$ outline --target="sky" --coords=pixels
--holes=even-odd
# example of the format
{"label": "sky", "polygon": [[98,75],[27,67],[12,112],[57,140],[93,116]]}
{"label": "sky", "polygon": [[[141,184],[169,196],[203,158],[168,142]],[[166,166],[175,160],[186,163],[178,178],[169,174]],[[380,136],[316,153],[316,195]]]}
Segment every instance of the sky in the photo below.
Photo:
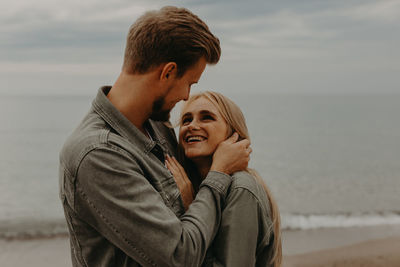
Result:
{"label": "sky", "polygon": [[195,89],[239,93],[306,94],[400,94],[400,0],[345,0],[325,1],[309,0],[273,1],[201,0],[163,1],[151,0],[143,1],[121,0],[106,1],[94,0],[18,0],[10,1],[0,0],[0,94],[33,95],[93,95],[101,85],[113,85],[120,72],[125,44],[126,35],[131,24],[147,10],[158,9],[165,5],[186,7],[203,19],[221,42],[222,54],[220,62],[215,66],[208,67]]}

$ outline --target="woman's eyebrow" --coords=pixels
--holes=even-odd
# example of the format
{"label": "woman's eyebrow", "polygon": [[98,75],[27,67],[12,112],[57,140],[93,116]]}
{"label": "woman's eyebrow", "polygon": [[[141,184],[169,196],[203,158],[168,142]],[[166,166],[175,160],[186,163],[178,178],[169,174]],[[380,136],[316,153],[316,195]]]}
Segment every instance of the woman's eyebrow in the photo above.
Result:
{"label": "woman's eyebrow", "polygon": [[187,112],[181,116],[182,119],[187,117],[190,116],[191,116],[191,112]]}
{"label": "woman's eyebrow", "polygon": [[[199,114],[202,115],[207,115],[216,116],[216,114],[209,110],[203,110],[199,111]],[[184,113],[181,117],[181,120],[192,116],[192,112],[188,112]]]}
{"label": "woman's eyebrow", "polygon": [[216,116],[216,114],[209,110],[201,110],[199,113],[202,115],[211,115]]}

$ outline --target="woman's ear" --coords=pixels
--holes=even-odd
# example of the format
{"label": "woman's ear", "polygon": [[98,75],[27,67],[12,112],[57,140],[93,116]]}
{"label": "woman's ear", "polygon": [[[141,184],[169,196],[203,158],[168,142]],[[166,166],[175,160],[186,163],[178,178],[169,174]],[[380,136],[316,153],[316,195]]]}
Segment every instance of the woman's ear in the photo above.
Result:
{"label": "woman's ear", "polygon": [[167,62],[162,69],[160,76],[160,80],[162,81],[166,81],[170,79],[175,77],[177,72],[177,64],[174,62]]}
{"label": "woman's ear", "polygon": [[227,132],[227,136],[226,139],[227,139],[232,136],[232,135],[234,132],[234,130],[232,129],[233,128],[228,126]]}

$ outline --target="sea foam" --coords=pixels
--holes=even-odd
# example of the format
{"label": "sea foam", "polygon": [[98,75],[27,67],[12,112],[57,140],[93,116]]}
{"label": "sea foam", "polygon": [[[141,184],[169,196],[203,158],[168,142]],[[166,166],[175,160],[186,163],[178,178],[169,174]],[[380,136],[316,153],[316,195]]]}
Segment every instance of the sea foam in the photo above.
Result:
{"label": "sea foam", "polygon": [[282,222],[282,229],[291,230],[295,230],[299,229],[303,230],[321,228],[344,227],[369,226],[385,225],[389,225],[400,224],[400,212],[378,212],[374,213],[354,213],[332,214],[281,214]]}

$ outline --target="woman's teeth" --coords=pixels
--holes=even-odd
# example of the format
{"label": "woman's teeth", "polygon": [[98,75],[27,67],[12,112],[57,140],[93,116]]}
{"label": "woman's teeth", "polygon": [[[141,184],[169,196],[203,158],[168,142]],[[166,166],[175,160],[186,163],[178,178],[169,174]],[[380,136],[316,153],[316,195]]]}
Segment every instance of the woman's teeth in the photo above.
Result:
{"label": "woman's teeth", "polygon": [[200,142],[206,140],[206,138],[202,136],[190,136],[186,138],[186,142],[190,143],[193,142]]}

